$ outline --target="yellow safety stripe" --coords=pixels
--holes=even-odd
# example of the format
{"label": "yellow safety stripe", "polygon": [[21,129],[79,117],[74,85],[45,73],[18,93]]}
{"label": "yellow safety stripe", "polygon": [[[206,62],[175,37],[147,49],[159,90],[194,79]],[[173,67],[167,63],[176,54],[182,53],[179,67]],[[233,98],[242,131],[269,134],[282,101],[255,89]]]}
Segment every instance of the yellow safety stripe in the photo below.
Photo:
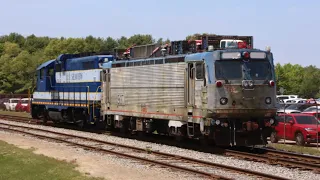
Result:
{"label": "yellow safety stripe", "polygon": [[45,105],[54,105],[69,106],[74,106],[85,107],[89,106],[87,104],[83,104],[75,103],[76,104],[72,103],[63,103],[49,102],[34,102],[33,100],[32,104]]}

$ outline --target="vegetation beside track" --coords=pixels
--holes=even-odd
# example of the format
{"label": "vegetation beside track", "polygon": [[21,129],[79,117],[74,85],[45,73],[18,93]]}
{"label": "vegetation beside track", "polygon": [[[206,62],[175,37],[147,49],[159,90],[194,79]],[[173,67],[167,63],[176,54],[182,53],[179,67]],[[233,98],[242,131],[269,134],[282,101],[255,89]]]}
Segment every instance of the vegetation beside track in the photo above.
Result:
{"label": "vegetation beside track", "polygon": [[0,114],[5,115],[19,116],[24,117],[31,117],[29,113],[23,112],[8,111],[6,111],[0,110]]}
{"label": "vegetation beside track", "polygon": [[280,150],[284,150],[286,151],[300,153],[314,155],[320,156],[320,147],[319,145],[319,150],[314,147],[301,146],[293,145],[289,145],[277,143],[271,143],[266,146],[269,147],[275,148]]}
{"label": "vegetation beside track", "polygon": [[98,179],[83,175],[79,172],[74,169],[77,166],[74,164],[61,161],[41,155],[34,154],[31,149],[21,149],[0,140],[0,162],[1,166],[0,171],[0,179],[22,179],[26,180],[41,179],[48,179],[71,180],[93,180]]}

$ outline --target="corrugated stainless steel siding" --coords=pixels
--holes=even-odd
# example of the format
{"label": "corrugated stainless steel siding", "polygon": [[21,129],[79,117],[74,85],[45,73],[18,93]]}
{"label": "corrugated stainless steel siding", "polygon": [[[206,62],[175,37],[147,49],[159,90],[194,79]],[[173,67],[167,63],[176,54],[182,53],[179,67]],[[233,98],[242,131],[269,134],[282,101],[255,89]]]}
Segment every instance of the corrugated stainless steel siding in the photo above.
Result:
{"label": "corrugated stainless steel siding", "polygon": [[[111,90],[111,104],[117,104],[122,101],[121,105],[135,105],[142,106],[140,105],[163,106],[169,106],[184,107],[184,80],[185,62],[179,63],[161,64],[131,67],[115,68],[111,69],[111,82],[110,86]],[[122,96],[122,99],[119,97]]]}

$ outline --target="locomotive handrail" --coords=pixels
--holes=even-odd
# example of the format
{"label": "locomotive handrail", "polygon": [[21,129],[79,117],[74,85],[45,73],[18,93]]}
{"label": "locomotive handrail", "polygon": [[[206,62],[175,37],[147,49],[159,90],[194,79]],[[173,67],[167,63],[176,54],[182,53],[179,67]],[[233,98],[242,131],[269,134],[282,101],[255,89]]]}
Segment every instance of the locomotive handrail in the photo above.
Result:
{"label": "locomotive handrail", "polygon": [[96,96],[99,89],[100,88],[101,90],[101,86],[98,86],[95,93],[95,97],[93,101],[93,115],[94,121],[96,119],[95,116],[94,105],[96,101]]}
{"label": "locomotive handrail", "polygon": [[[87,90],[88,90],[86,93],[86,99],[88,108],[88,112],[89,118],[91,117],[90,112],[90,96],[89,98],[88,94],[90,91],[90,86],[87,86]],[[91,122],[90,121],[90,123],[91,123]]]}

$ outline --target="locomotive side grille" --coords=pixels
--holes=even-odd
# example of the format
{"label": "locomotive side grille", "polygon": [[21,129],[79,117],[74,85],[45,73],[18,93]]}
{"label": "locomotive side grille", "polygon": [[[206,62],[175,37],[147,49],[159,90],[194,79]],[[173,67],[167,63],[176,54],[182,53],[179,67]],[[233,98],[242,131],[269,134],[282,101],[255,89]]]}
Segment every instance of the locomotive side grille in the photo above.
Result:
{"label": "locomotive side grille", "polygon": [[117,68],[111,69],[111,82],[110,86],[111,92],[111,104],[117,104],[119,100],[128,105],[137,105],[141,106],[141,104],[147,105],[162,106],[166,106],[169,104],[173,106],[182,107],[184,106],[184,80],[185,62],[175,63],[156,65],[141,66],[133,67]]}

